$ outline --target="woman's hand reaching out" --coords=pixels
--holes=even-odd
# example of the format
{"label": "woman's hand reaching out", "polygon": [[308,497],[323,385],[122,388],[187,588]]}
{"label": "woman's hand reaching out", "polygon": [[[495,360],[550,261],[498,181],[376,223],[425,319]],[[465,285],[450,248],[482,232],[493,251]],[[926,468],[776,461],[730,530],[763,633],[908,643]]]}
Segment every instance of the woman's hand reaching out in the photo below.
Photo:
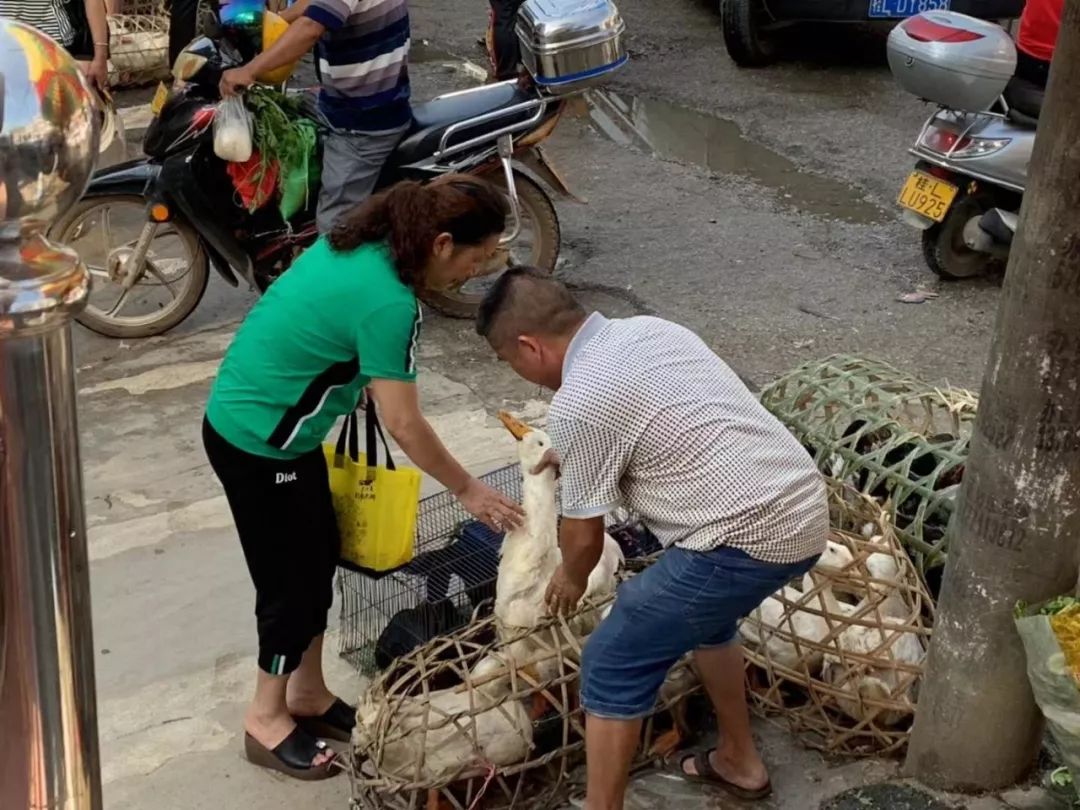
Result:
{"label": "woman's hand reaching out", "polygon": [[524,512],[520,506],[511,499],[476,478],[470,478],[466,486],[455,495],[467,511],[495,531],[509,531],[520,526],[524,517]]}

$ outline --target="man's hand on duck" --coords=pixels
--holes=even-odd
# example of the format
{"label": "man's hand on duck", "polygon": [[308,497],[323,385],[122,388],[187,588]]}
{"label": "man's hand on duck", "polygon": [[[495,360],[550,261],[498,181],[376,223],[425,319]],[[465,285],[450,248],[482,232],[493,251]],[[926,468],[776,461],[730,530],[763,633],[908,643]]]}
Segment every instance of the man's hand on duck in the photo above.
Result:
{"label": "man's hand on duck", "polygon": [[539,464],[529,472],[533,475],[538,475],[550,468],[554,468],[557,478],[560,471],[561,460],[556,450],[552,449],[548,449],[544,454]]}
{"label": "man's hand on duck", "polygon": [[469,513],[495,531],[508,531],[518,528],[522,523],[525,514],[519,504],[476,478],[472,478],[466,486],[457,496],[462,505]]}
{"label": "man's hand on duck", "polygon": [[567,615],[573,612],[584,594],[587,583],[581,584],[574,582],[567,574],[564,568],[561,564],[556,570],[547,588],[545,596],[545,602],[551,615]]}

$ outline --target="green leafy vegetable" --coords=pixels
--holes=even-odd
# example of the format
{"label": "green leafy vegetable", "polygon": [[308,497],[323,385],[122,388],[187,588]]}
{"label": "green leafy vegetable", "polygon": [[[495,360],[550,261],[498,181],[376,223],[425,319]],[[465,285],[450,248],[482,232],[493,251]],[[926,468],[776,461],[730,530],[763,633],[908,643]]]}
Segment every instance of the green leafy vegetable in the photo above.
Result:
{"label": "green leafy vegetable", "polygon": [[317,131],[315,123],[304,115],[298,100],[270,87],[255,85],[245,94],[245,101],[254,119],[254,145],[260,156],[260,174],[264,176],[274,162],[279,163],[279,190],[280,196],[279,211],[286,221],[307,205],[310,191],[318,183],[318,169],[315,157],[317,146]]}

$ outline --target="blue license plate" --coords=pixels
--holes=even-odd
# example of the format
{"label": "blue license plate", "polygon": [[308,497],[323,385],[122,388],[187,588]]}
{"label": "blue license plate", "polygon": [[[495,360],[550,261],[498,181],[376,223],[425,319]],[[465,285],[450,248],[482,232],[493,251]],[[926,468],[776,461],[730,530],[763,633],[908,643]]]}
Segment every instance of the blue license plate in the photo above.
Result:
{"label": "blue license plate", "polygon": [[909,17],[922,12],[934,10],[948,10],[950,6],[950,0],[870,0],[868,17],[872,19],[892,19]]}

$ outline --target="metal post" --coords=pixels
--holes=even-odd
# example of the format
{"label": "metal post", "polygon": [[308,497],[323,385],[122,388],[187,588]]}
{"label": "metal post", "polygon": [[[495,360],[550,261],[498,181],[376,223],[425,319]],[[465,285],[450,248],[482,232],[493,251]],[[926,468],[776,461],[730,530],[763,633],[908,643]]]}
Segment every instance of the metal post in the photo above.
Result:
{"label": "metal post", "polygon": [[46,226],[79,198],[90,174],[97,151],[97,121],[86,85],[72,60],[56,44],[30,27],[0,18],[0,356],[0,723],[5,741],[0,750],[0,806],[6,810],[100,810],[102,806],[97,733],[87,549],[76,416],[70,318],[84,303],[88,288],[88,273],[73,252],[51,244],[40,235]]}

